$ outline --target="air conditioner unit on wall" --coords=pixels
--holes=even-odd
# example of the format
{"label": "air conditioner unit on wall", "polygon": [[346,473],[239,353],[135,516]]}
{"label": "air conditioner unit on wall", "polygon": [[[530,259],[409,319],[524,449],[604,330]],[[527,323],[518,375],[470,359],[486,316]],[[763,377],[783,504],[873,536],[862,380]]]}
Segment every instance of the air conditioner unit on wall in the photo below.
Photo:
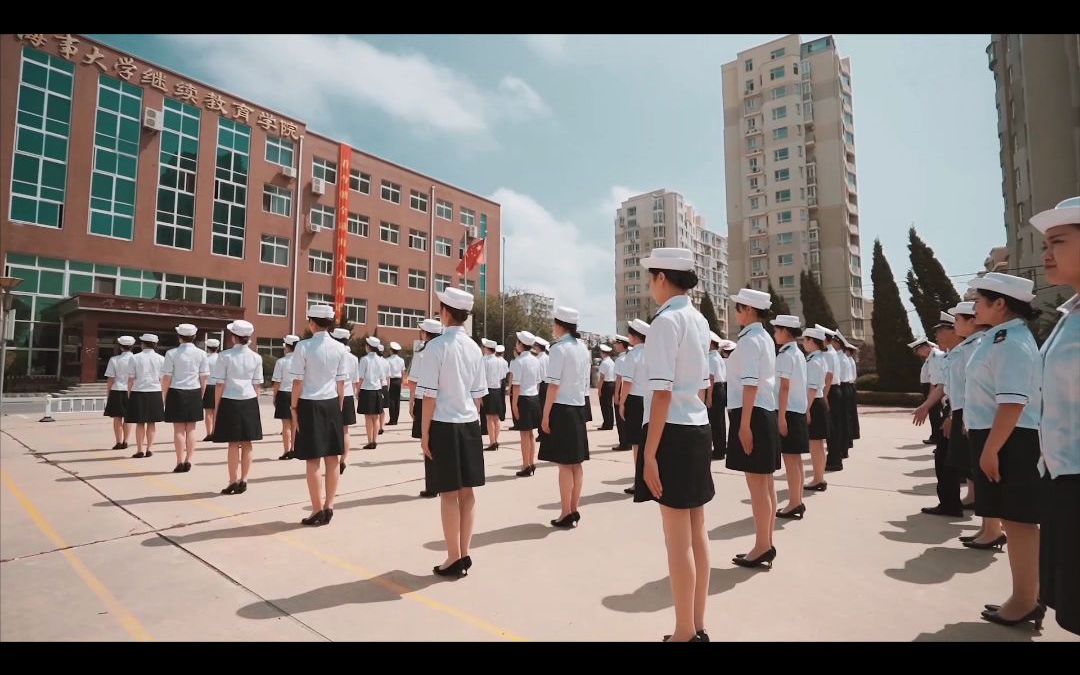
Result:
{"label": "air conditioner unit on wall", "polygon": [[324,180],[317,178],[313,178],[312,183],[312,192],[317,195],[324,195],[326,191],[326,184]]}
{"label": "air conditioner unit on wall", "polygon": [[296,171],[294,167],[290,166],[283,166],[281,169],[281,174],[289,178],[296,178]]}
{"label": "air conditioner unit on wall", "polygon": [[314,233],[318,233],[322,231],[323,227],[320,223],[314,222],[310,214],[307,217],[306,227],[308,231]]}
{"label": "air conditioner unit on wall", "polygon": [[164,128],[164,120],[163,111],[161,110],[150,108],[146,108],[144,111],[144,115],[143,124],[146,128],[157,131],[162,131]]}

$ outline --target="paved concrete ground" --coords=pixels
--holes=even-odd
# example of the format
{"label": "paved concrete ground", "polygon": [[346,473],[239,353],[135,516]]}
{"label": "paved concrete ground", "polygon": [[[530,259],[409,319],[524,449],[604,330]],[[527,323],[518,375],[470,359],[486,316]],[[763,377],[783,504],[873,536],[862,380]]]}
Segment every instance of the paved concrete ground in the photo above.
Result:
{"label": "paved concrete ground", "polygon": [[[468,578],[448,582],[431,574],[431,567],[443,559],[438,501],[417,498],[423,480],[419,445],[409,437],[408,417],[382,437],[377,451],[355,450],[344,475],[332,526],[309,529],[298,525],[309,509],[301,462],[277,461],[281,436],[271,435],[257,445],[249,491],[236,497],[217,494],[227,483],[225,447],[202,442],[192,472],[172,475],[171,425],[161,424],[153,458],[137,460],[115,450],[108,420],[96,415],[60,415],[53,424],[40,424],[36,413],[4,417],[0,446],[0,640],[658,640],[674,623],[657,505],[633,503],[622,491],[631,476],[630,454],[610,452],[615,432],[590,432],[594,458],[586,464],[581,527],[571,531],[554,530],[547,522],[558,514],[556,469],[542,464],[533,478],[518,479],[517,433],[504,432],[502,450],[486,454],[489,484],[478,491],[479,512],[473,554],[475,565]],[[1004,600],[1010,587],[1006,554],[963,549],[955,537],[975,529],[975,519],[948,520],[918,513],[935,501],[931,451],[904,411],[866,408],[862,420],[862,434],[843,473],[829,474],[829,491],[808,497],[805,521],[779,521],[775,569],[757,572],[731,566],[730,557],[751,547],[753,527],[744,478],[713,463],[717,495],[707,508],[713,566],[708,627],[715,640],[897,640],[1076,641],[1048,616],[1043,632],[992,625],[978,618],[983,603]],[[265,402],[262,419],[267,433],[279,430]],[[355,427],[353,446],[364,444],[362,428]]]}

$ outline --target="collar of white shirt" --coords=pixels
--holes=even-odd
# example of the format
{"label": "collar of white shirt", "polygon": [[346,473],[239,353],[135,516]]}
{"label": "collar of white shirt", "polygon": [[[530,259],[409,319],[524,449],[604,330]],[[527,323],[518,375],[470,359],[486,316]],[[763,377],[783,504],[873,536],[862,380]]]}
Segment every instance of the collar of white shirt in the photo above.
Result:
{"label": "collar of white shirt", "polygon": [[743,328],[738,335],[738,337],[742,337],[752,330],[757,329],[765,330],[760,322],[755,322]]}

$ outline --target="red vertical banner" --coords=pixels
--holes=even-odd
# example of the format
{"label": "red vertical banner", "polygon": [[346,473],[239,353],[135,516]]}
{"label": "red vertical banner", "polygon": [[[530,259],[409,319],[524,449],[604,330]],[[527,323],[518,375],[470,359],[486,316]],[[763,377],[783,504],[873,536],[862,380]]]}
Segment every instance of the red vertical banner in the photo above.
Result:
{"label": "red vertical banner", "polygon": [[334,277],[334,298],[335,314],[340,320],[343,316],[345,297],[346,263],[348,235],[349,195],[349,180],[351,161],[351,147],[341,143],[339,150],[339,169],[337,179],[337,213],[335,234]]}

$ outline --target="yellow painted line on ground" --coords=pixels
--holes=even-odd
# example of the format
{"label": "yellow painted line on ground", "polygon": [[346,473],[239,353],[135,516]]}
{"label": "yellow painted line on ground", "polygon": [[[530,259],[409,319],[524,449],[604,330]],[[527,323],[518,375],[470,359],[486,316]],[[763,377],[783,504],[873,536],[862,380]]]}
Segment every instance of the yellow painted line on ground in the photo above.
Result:
{"label": "yellow painted line on ground", "polygon": [[[277,533],[270,535],[295,548],[334,566],[354,574],[363,580],[374,583],[402,597],[425,606],[431,609],[448,615],[460,621],[500,638],[511,641],[526,641],[526,639],[462,610],[428,597],[418,591],[382,578],[367,569],[336,556],[284,533]],[[213,504],[203,504],[196,500],[194,504],[207,511],[225,517],[233,518],[244,524],[244,516],[238,516]],[[176,495],[186,494],[169,482],[160,478],[151,476],[143,478],[158,485]]]}
{"label": "yellow painted line on ground", "polygon": [[103,602],[109,613],[137,641],[153,641],[153,637],[136,618],[83,563],[46,518],[16,484],[7,472],[0,468],[0,475],[6,488],[16,499],[43,534],[58,548],[69,564],[90,590]]}

